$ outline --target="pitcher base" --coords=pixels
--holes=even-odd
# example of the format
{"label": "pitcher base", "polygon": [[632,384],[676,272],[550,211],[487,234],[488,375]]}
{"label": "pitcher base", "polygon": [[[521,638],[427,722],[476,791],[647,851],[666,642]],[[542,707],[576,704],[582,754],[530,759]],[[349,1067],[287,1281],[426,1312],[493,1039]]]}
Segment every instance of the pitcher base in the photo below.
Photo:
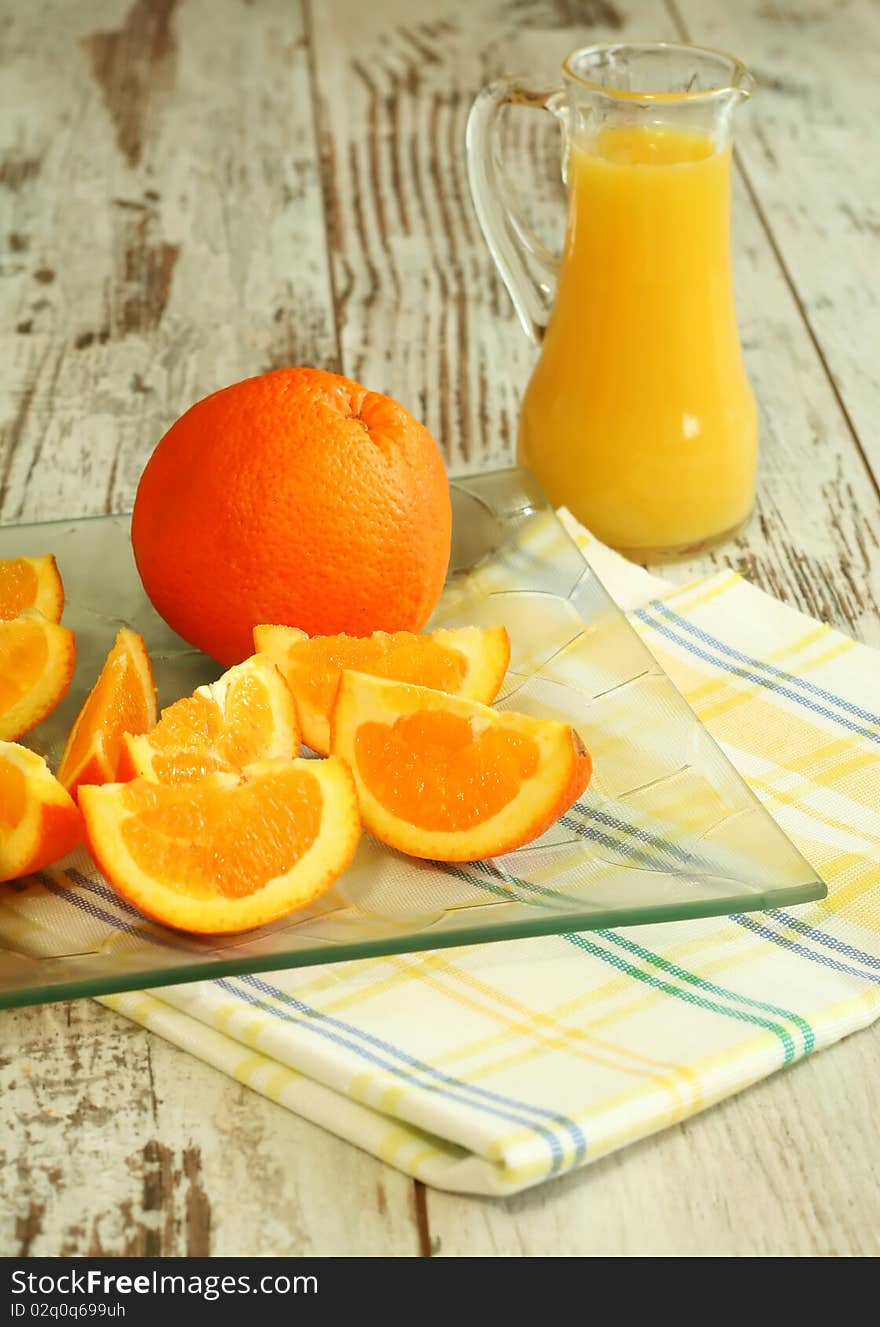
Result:
{"label": "pitcher base", "polygon": [[744,519],[729,529],[682,545],[669,545],[656,547],[634,548],[615,546],[615,550],[630,561],[641,564],[655,564],[686,560],[696,557],[738,537],[745,529],[749,523],[754,512],[750,511]]}

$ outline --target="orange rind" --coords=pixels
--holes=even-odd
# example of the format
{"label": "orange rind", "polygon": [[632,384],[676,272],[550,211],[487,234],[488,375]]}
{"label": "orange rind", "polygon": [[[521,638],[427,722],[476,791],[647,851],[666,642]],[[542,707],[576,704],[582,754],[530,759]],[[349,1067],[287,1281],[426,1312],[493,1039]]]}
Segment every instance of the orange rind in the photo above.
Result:
{"label": "orange rind", "polygon": [[75,665],[75,643],[72,631],[48,619],[35,609],[27,609],[14,619],[0,621],[0,740],[13,741],[36,726],[61,700],[69,688]]}
{"label": "orange rind", "polygon": [[196,783],[168,786],[143,779],[80,789],[87,841],[96,862],[121,896],[144,914],[168,926],[194,933],[237,933],[271,922],[305,906],[328,889],[353,858],[361,831],[357,798],[350,772],[341,760],[264,760],[236,774],[213,772]]}
{"label": "orange rind", "polygon": [[494,856],[524,845],[546,831],[586,789],[591,771],[591,759],[576,732],[568,724],[507,712],[424,688],[344,670],[331,717],[331,750],[352,768],[364,825],[381,842],[412,856],[443,861],[466,861]]}
{"label": "orange rind", "polygon": [[0,881],[14,879],[44,868],[63,857],[81,841],[83,834],[82,818],[73,799],[51,773],[42,757],[27,748],[10,742],[0,741]]}
{"label": "orange rind", "polygon": [[149,656],[142,635],[123,627],[118,633],[97,680],[74,723],[68,738],[57,773],[58,780],[75,798],[80,784],[100,784],[114,781],[118,778],[124,749],[124,734],[143,734],[155,726],[157,719],[156,688]]}

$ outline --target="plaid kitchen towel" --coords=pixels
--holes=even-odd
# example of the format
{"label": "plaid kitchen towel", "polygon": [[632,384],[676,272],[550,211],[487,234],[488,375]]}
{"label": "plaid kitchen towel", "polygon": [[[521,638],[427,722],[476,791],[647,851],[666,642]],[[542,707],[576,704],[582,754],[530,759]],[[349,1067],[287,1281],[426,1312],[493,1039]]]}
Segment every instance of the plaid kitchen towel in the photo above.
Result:
{"label": "plaid kitchen towel", "polygon": [[218,980],[103,998],[103,1002],[274,1100],[432,1186],[499,1196],[542,1182],[677,1121],[872,1022],[880,1012],[880,654],[780,604],[728,571],[673,589],[597,544],[568,518],[569,530],[660,662],[755,792],[828,884],[828,899],[798,908],[482,945]]}

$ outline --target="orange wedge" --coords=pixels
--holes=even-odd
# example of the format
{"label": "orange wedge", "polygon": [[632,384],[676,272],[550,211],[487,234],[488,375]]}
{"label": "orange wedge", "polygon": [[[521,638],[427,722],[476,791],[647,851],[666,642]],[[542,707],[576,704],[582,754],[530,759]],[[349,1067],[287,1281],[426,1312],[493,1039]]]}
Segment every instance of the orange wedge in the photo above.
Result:
{"label": "orange wedge", "polygon": [[62,581],[53,555],[38,557],[21,557],[13,559],[0,559],[0,619],[8,620],[17,617],[28,609],[35,609],[52,622],[60,622],[64,605],[64,593]]}
{"label": "orange wedge", "polygon": [[139,778],[129,783],[80,788],[88,845],[101,869],[123,897],[153,919],[180,930],[202,933],[229,933],[247,930],[287,915],[326,891],[353,858],[360,832],[357,799],[351,775],[343,762],[331,759],[323,761],[301,759],[260,762],[237,774],[213,773],[198,782],[170,787]]}
{"label": "orange wedge", "polygon": [[155,726],[157,718],[156,689],[149,657],[142,635],[122,627],[95,684],[75,721],[68,738],[57,773],[58,780],[75,798],[80,784],[99,784],[115,781],[119,775],[124,733],[142,734]]}
{"label": "orange wedge", "polygon": [[125,736],[120,778],[139,776],[172,785],[197,780],[213,772],[237,773],[245,766],[258,761],[298,755],[300,738],[295,707],[289,690],[277,669],[266,657],[256,655],[225,672],[216,682],[197,688],[193,695],[178,701],[164,710],[157,726],[146,736]]}
{"label": "orange wedge", "polygon": [[75,645],[73,632],[47,619],[35,609],[28,609],[15,619],[0,622],[0,740],[13,740],[36,726],[60,701],[69,687],[75,665]]}
{"label": "orange wedge", "polygon": [[345,671],[331,717],[331,748],[352,768],[365,827],[379,840],[412,856],[444,861],[467,861],[501,854],[532,840],[552,825],[587,787],[592,760],[574,730],[566,724],[493,709],[436,691]]}
{"label": "orange wedge", "polygon": [[41,757],[28,749],[10,742],[0,741],[0,880],[5,881],[39,870],[63,857],[81,841],[83,833],[81,816],[71,797],[51,773]]}
{"label": "orange wedge", "polygon": [[296,701],[304,742],[321,755],[330,750],[329,718],[342,670],[346,668],[379,677],[423,686],[489,704],[498,693],[510,660],[510,641],[505,627],[444,629],[427,634],[376,632],[364,638],[343,635],[310,637],[304,632],[292,627],[261,625],[254,629],[255,647],[274,661],[285,678]]}

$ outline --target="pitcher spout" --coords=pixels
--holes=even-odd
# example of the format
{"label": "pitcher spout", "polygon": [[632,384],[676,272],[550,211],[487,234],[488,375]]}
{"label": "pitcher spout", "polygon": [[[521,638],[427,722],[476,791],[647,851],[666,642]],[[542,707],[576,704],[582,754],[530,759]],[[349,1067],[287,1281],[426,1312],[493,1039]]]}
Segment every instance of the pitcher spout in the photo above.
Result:
{"label": "pitcher spout", "polygon": [[751,97],[756,83],[745,65],[734,56],[711,48],[679,43],[603,43],[575,50],[563,64],[568,132],[573,135],[593,135],[607,128],[658,124],[710,135],[719,150],[729,143],[734,109]]}

